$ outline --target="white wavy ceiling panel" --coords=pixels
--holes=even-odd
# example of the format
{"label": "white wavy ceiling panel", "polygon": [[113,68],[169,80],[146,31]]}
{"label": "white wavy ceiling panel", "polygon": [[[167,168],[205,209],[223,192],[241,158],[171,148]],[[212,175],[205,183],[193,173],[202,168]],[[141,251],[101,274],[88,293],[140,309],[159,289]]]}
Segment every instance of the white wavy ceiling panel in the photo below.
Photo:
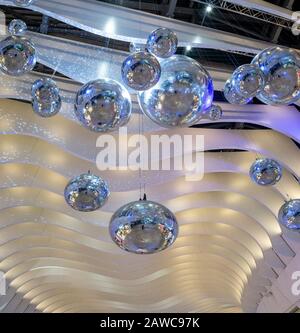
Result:
{"label": "white wavy ceiling panel", "polygon": [[[41,0],[37,0],[34,5],[29,6],[29,8],[86,31],[110,38],[131,42],[145,43],[147,37],[149,33],[159,27],[166,27],[175,31],[178,35],[180,47],[189,45],[195,47],[219,49],[245,52],[252,53],[257,53],[261,50],[272,45],[272,44],[228,33],[184,22],[181,22],[168,18],[105,3],[100,3],[93,0],[72,0],[71,4],[69,0],[59,0],[53,1]],[[13,6],[13,1],[0,0],[0,4]]]}

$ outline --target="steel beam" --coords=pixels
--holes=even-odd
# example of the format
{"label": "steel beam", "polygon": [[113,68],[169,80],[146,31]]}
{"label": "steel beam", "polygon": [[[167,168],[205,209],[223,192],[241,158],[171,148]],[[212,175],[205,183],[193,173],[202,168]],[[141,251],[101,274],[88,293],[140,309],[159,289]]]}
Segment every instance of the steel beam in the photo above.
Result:
{"label": "steel beam", "polygon": [[[238,1],[234,1],[228,2],[230,1],[216,0],[192,0],[195,2],[208,5],[210,4],[214,7],[241,15],[245,16],[278,26],[285,28],[291,29],[293,24],[292,17],[292,11],[290,15],[284,15],[284,17],[273,14],[259,10],[247,7],[240,5]],[[243,4],[246,2],[242,2]]]}

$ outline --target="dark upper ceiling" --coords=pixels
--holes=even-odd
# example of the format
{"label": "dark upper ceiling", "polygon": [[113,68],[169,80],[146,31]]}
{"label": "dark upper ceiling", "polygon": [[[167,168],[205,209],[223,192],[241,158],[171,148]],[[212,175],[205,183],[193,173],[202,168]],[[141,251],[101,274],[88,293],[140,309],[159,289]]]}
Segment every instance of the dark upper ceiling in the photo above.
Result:
{"label": "dark upper ceiling", "polygon": [[[124,0],[105,0],[104,2],[114,4],[145,11],[160,15],[172,17],[176,19],[201,25],[258,39],[290,46],[295,47],[299,46],[299,37],[294,36],[289,29],[278,29],[278,25],[264,22],[256,18],[246,16],[236,12],[230,11],[224,8],[219,8],[225,1],[211,0],[197,0],[193,1],[183,0]],[[300,10],[300,3],[296,0],[279,0],[275,1],[266,1],[295,11]],[[208,4],[212,4],[214,10],[210,13],[205,12]]]}

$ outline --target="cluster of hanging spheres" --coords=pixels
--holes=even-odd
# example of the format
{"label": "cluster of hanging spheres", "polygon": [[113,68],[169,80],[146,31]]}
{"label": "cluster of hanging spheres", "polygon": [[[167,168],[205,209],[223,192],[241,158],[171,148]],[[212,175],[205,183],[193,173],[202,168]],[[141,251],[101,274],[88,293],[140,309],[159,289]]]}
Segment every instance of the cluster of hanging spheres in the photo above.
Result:
{"label": "cluster of hanging spheres", "polygon": [[[214,88],[212,78],[205,68],[195,60],[183,55],[175,55],[178,42],[176,33],[166,28],[159,28],[149,35],[146,45],[134,48],[132,53],[123,61],[121,73],[124,86],[115,80],[104,78],[88,82],[80,88],[75,99],[75,113],[80,123],[89,130],[97,132],[106,132],[115,130],[129,121],[132,107],[131,98],[125,86],[136,91],[142,112],[157,124],[163,127],[188,127],[198,122],[206,114],[212,120],[219,120],[222,116],[222,109],[217,105],[213,105]],[[267,104],[284,105],[293,103],[300,98],[300,57],[296,51],[282,47],[275,47],[264,50],[255,57],[252,62],[236,69],[225,85],[224,95],[231,104],[246,104],[256,97]],[[132,253],[154,253],[167,248],[175,241],[178,233],[178,224],[173,213],[159,203],[150,201],[145,198],[127,204],[115,212],[111,219],[109,228],[112,239],[121,248]],[[19,20],[13,20],[9,27],[10,36],[0,42],[0,69],[7,75],[19,76],[31,71],[36,64],[37,58],[34,44],[24,36],[26,32],[26,24]],[[106,203],[110,194],[108,184],[101,178],[88,172],[72,179],[65,188],[64,196],[68,205],[77,211],[90,212],[99,209]],[[32,107],[35,113],[42,117],[52,117],[60,111],[62,103],[59,89],[54,80],[47,78],[41,78],[32,84]],[[282,176],[282,168],[277,161],[266,158],[258,158],[251,167],[249,173],[252,181],[261,186],[272,186],[277,184]],[[300,231],[300,199],[287,201],[281,208],[278,215],[279,223],[291,230]],[[32,1],[15,0],[16,5],[30,5]]]}

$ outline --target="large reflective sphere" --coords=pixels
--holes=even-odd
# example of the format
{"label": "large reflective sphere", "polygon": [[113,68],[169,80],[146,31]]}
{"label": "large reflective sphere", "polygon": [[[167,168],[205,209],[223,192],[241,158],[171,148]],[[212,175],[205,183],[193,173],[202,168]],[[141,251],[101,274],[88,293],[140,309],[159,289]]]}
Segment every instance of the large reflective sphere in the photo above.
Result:
{"label": "large reflective sphere", "polygon": [[8,30],[11,35],[17,36],[21,36],[25,34],[27,30],[27,26],[25,22],[21,20],[17,19],[15,19],[11,21],[8,27]]}
{"label": "large reflective sphere", "polygon": [[123,81],[127,86],[135,90],[140,91],[146,90],[154,86],[158,81],[160,77],[161,73],[161,67],[156,57],[148,52],[137,52],[132,54],[126,58],[122,65],[121,73]]}
{"label": "large reflective sphere", "polygon": [[60,93],[59,89],[56,84],[52,79],[48,78],[43,78],[34,82],[31,92],[32,96],[32,103],[33,109],[35,113],[42,117],[50,117],[56,115],[59,111],[61,107],[61,100]]}
{"label": "large reflective sphere", "polygon": [[103,132],[112,131],[127,123],[131,114],[131,99],[127,90],[116,81],[108,79],[100,79],[98,80],[92,81],[84,85],[77,93],[75,105],[75,113],[80,122],[89,129],[96,132]]}
{"label": "large reflective sphere", "polygon": [[160,58],[166,58],[170,57],[175,54],[176,50],[177,50],[178,40],[176,35],[172,30],[165,28],[159,28],[152,32],[149,36],[147,42],[147,50],[155,55]]}
{"label": "large reflective sphere", "polygon": [[273,105],[280,104],[286,105],[297,101],[300,97],[300,53],[293,49],[282,47],[273,47],[265,50],[260,53],[253,59],[252,63],[258,66],[265,76],[265,85],[263,90],[257,97],[264,103]]}
{"label": "large reflective sphere", "polygon": [[175,55],[161,62],[162,74],[158,83],[152,89],[139,93],[139,102],[142,110],[148,117],[161,126],[166,127],[187,127],[196,123],[202,116],[205,110],[211,106],[213,98],[213,82],[208,72],[196,61],[188,57],[181,55]]}
{"label": "large reflective sphere", "polygon": [[19,6],[25,6],[23,7],[31,5],[36,0],[14,0],[14,3]]}
{"label": "large reflective sphere", "polygon": [[282,175],[282,168],[279,163],[274,160],[266,158],[258,158],[252,165],[249,173],[251,178],[256,184],[265,186],[277,184],[276,183],[281,179]]}
{"label": "large reflective sphere", "polygon": [[107,183],[99,177],[88,173],[87,174],[83,174],[71,180],[67,185],[64,192],[64,196],[67,203],[69,205],[74,209],[80,211],[87,212],[94,211],[98,209],[104,205],[108,198],[110,193],[108,187]]}
{"label": "large reflective sphere", "polygon": [[255,65],[251,64],[247,64],[239,67],[235,70],[232,76],[231,81],[237,93],[244,98],[249,98],[254,97],[261,92],[264,87],[264,76],[261,70]]}
{"label": "large reflective sphere", "polygon": [[289,229],[293,231],[300,231],[300,199],[294,199],[296,200],[291,200],[285,203],[280,209],[278,215],[278,219],[280,224]]}
{"label": "large reflective sphere", "polygon": [[232,84],[231,80],[227,80],[225,84],[224,91],[224,95],[227,101],[231,104],[244,105],[249,103],[252,99],[253,98],[245,98],[238,94],[236,90]]}
{"label": "large reflective sphere", "polygon": [[213,104],[208,110],[208,116],[210,120],[215,121],[220,120],[222,116],[222,109],[219,105],[215,105]]}
{"label": "large reflective sphere", "polygon": [[0,42],[0,69],[6,74],[14,76],[19,76],[24,74],[32,70],[36,63],[36,53],[34,45],[29,40],[24,37],[10,36]]}
{"label": "large reflective sphere", "polygon": [[176,239],[178,232],[178,225],[175,217],[173,213],[165,207],[158,203],[146,200],[140,200],[125,205],[115,212],[111,219],[109,228],[112,239],[119,247],[127,251],[139,254],[143,254],[154,253],[165,249],[171,245]]}

